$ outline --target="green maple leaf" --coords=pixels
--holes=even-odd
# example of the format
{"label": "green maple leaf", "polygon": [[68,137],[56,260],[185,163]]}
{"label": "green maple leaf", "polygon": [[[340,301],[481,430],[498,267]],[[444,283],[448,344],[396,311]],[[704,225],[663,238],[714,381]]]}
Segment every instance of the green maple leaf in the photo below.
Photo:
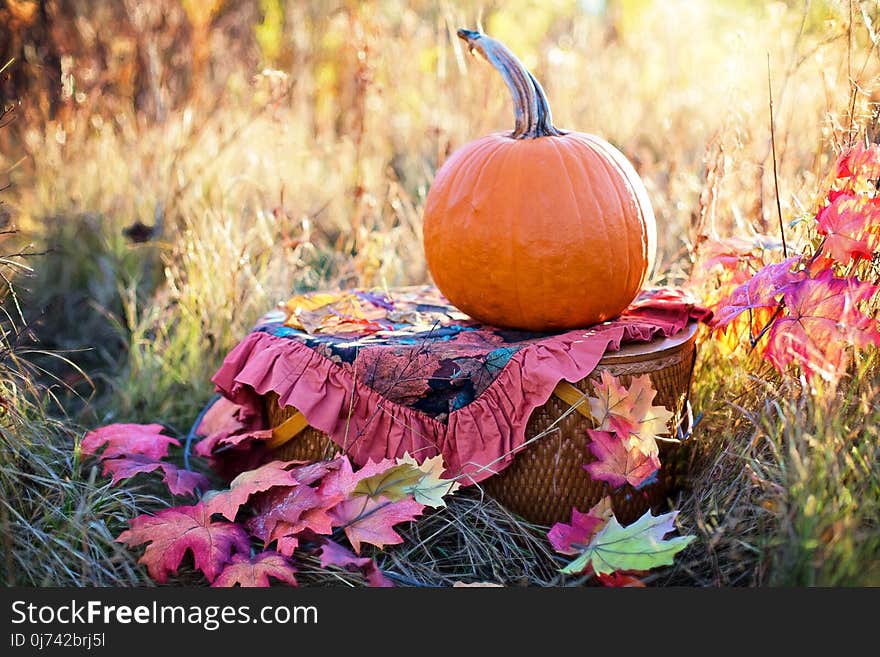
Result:
{"label": "green maple leaf", "polygon": [[577,574],[583,572],[591,564],[596,574],[609,574],[619,570],[648,570],[659,566],[672,564],[674,556],[694,540],[695,536],[684,536],[667,539],[662,538],[667,534],[675,530],[674,521],[678,511],[654,517],[649,511],[635,522],[625,527],[621,526],[615,517],[611,518],[602,530],[597,533],[582,554],[560,571],[567,574]]}
{"label": "green maple leaf", "polygon": [[360,480],[352,492],[352,496],[364,495],[377,500],[381,495],[393,502],[412,497],[410,489],[418,483],[424,474],[419,468],[408,463],[394,465],[383,471]]}
{"label": "green maple leaf", "polygon": [[453,493],[460,485],[456,482],[442,478],[444,467],[440,455],[425,460],[420,466],[410,455],[406,454],[393,466],[384,471],[360,480],[351,495],[361,495],[376,499],[383,497],[393,502],[409,498],[415,499],[418,503],[436,508],[445,506],[444,496]]}
{"label": "green maple leaf", "polygon": [[424,460],[420,465],[408,454],[397,461],[403,464],[407,464],[418,469],[422,476],[415,485],[411,486],[409,490],[417,502],[429,507],[438,508],[447,506],[444,497],[453,493],[461,486],[458,482],[442,478],[445,468],[441,455]]}

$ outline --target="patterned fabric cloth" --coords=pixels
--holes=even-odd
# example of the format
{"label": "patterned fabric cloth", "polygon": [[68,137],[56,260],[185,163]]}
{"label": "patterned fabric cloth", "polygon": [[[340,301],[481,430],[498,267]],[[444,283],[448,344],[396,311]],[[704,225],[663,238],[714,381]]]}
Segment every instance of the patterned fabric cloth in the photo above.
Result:
{"label": "patterned fabric cloth", "polygon": [[[710,314],[678,290],[658,289],[645,291],[618,319],[587,328],[552,335],[503,329],[478,324],[449,304],[433,287],[398,288],[385,293],[356,290],[294,297],[285,306],[262,317],[252,333],[232,351],[213,380],[224,397],[239,408],[242,432],[266,431],[256,418],[262,417],[262,396],[270,392],[278,393],[281,404],[294,406],[304,414],[310,425],[328,434],[357,461],[402,456],[404,452],[426,457],[441,453],[451,474],[470,473],[474,482],[505,467],[513,450],[524,442],[525,423],[533,410],[545,402],[561,379],[576,382],[590,373],[607,350],[616,350],[624,343],[675,335],[692,320],[705,320]],[[220,441],[239,445],[248,442],[228,431],[220,438],[210,436],[200,451],[208,454]]]}

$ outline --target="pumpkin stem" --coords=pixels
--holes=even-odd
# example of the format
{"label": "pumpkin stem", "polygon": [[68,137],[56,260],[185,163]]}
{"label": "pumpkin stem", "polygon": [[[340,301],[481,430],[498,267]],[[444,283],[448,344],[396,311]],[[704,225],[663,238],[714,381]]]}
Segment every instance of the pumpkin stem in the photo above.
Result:
{"label": "pumpkin stem", "polygon": [[565,134],[553,126],[551,112],[546,96],[541,86],[532,74],[508,48],[500,42],[476,31],[459,29],[457,35],[466,42],[470,51],[477,51],[493,66],[500,72],[511,93],[514,104],[515,120],[515,127],[510,136],[515,139],[532,139],[547,136],[558,136]]}

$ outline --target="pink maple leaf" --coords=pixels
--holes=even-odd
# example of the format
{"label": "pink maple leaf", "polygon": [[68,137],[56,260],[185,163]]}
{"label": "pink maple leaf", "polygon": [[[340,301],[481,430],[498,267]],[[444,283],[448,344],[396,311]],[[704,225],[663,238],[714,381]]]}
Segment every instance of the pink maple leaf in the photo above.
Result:
{"label": "pink maple leaf", "polygon": [[792,362],[800,366],[808,380],[817,375],[830,382],[836,382],[848,362],[846,350],[849,346],[861,347],[880,344],[880,336],[874,320],[859,309],[858,305],[873,296],[877,290],[876,286],[850,278],[836,278],[829,269],[785,291],[786,314],[776,320],[770,331],[766,355],[780,371]]}
{"label": "pink maple leaf", "polygon": [[607,481],[613,488],[627,483],[634,487],[638,487],[656,473],[660,466],[660,461],[656,454],[647,455],[639,449],[631,446],[628,435],[621,436],[615,432],[596,430],[587,430],[592,440],[587,446],[597,460],[583,466],[594,479]]}
{"label": "pink maple leaf", "polygon": [[187,470],[168,463],[163,463],[161,467],[163,471],[163,481],[167,486],[172,494],[178,496],[193,495],[196,488],[206,488],[209,484],[208,478],[199,473]]}
{"label": "pink maple leaf", "polygon": [[353,470],[350,460],[344,454],[336,459],[338,466],[323,478],[320,485],[320,491],[323,495],[347,497],[354,491],[360,481],[369,477],[386,472],[387,470],[396,466],[396,462],[390,459],[383,459],[376,463],[370,460],[356,472]]}
{"label": "pink maple leaf", "polygon": [[616,432],[622,437],[628,437],[629,446],[640,449],[647,456],[657,455],[659,449],[656,439],[656,435],[669,433],[668,422],[674,415],[662,406],[654,406],[653,402],[657,392],[647,374],[632,378],[629,388],[622,385],[617,378],[604,369],[601,373],[601,381],[592,383],[597,397],[588,397],[592,416],[599,422],[597,428],[602,430]]}
{"label": "pink maple leaf", "polygon": [[588,398],[591,414],[598,423],[600,428],[613,431],[619,425],[628,423],[633,425],[634,401],[627,388],[620,383],[619,379],[604,369],[600,373],[600,380],[593,382],[592,387],[596,396]]}
{"label": "pink maple leaf", "polygon": [[373,560],[369,557],[360,557],[356,555],[348,549],[337,543],[328,539],[321,544],[319,559],[322,568],[326,568],[330,566],[336,566],[342,568],[352,567],[361,568]]}
{"label": "pink maple leaf", "polygon": [[362,543],[368,543],[380,547],[401,543],[404,539],[392,529],[398,523],[412,521],[422,513],[424,506],[412,499],[406,498],[393,503],[383,497],[374,498],[366,496],[357,496],[339,503],[329,512],[336,526],[342,527],[354,549],[358,554]]}
{"label": "pink maple leaf", "polygon": [[244,472],[233,479],[228,490],[220,492],[207,501],[207,505],[212,513],[219,513],[230,520],[234,520],[239,509],[253,494],[264,491],[274,487],[291,487],[299,484],[288,470],[293,463],[289,461],[272,461],[255,469]]}
{"label": "pink maple leaf", "polygon": [[749,309],[768,308],[776,307],[785,291],[805,278],[806,274],[802,272],[792,272],[791,270],[799,260],[799,257],[791,257],[779,263],[768,265],[757,272],[747,281],[733,290],[727,298],[719,302],[713,320],[712,325],[717,328],[725,327]]}
{"label": "pink maple leaf", "polygon": [[283,536],[278,538],[276,544],[278,553],[291,557],[299,545],[299,537],[295,536]]}
{"label": "pink maple leaf", "polygon": [[874,143],[867,147],[860,142],[839,157],[837,165],[837,179],[850,179],[849,186],[853,186],[858,180],[873,181],[880,179],[880,147]]}
{"label": "pink maple leaf", "polygon": [[847,193],[832,191],[829,195],[829,202],[817,213],[817,228],[819,233],[826,236],[822,251],[838,262],[846,264],[853,258],[870,258],[873,252],[877,250],[878,242],[877,230],[880,225],[880,199]]}
{"label": "pink maple leaf", "polygon": [[580,554],[589,543],[594,535],[604,526],[611,514],[610,498],[605,498],[586,513],[579,512],[576,508],[572,508],[571,524],[561,523],[555,523],[548,533],[548,538],[554,550],[560,554],[569,555]]}
{"label": "pink maple leaf", "polygon": [[[265,442],[271,439],[273,433],[271,429],[261,429],[257,430],[244,431],[224,436],[218,438],[213,449],[214,453],[224,447],[249,448],[255,444]],[[203,442],[211,440],[207,438],[200,443]]]}
{"label": "pink maple leaf", "polygon": [[320,550],[320,564],[323,569],[333,566],[345,569],[358,569],[366,576],[368,584],[373,587],[393,587],[393,583],[381,571],[373,558],[367,557],[359,557],[343,546],[328,539],[322,543]]}
{"label": "pink maple leaf", "polygon": [[303,484],[289,489],[280,488],[261,494],[253,505],[255,515],[247,521],[247,525],[253,535],[263,540],[264,545],[277,540],[277,551],[289,556],[298,545],[297,535],[306,530],[322,535],[331,534],[333,526],[333,519],[328,511],[345,498],[341,495],[329,495],[320,493],[318,489]]}
{"label": "pink maple leaf", "polygon": [[241,429],[249,428],[247,409],[225,397],[221,396],[212,403],[202,418],[196,430],[197,435],[208,436],[219,433],[229,434]]}
{"label": "pink maple leaf", "polygon": [[158,469],[163,470],[163,480],[173,495],[191,495],[197,487],[206,487],[209,482],[204,475],[179,468],[173,464],[158,460],[142,454],[133,454],[135,455],[103,460],[103,475],[111,475],[111,484],[115,485],[138,474],[152,472]]}
{"label": "pink maple leaf", "polygon": [[287,558],[277,553],[270,551],[265,551],[251,558],[236,554],[212,583],[212,587],[233,587],[237,585],[244,588],[270,587],[270,577],[293,586],[298,586],[295,576],[296,571]]}
{"label": "pink maple leaf", "polygon": [[337,470],[342,467],[343,457],[338,457],[331,460],[300,464],[290,470],[290,474],[294,480],[303,485],[310,485],[321,479],[329,473]]}
{"label": "pink maple leaf", "polygon": [[243,406],[237,404],[226,398],[222,397],[212,404],[197,428],[197,433],[205,437],[196,444],[195,453],[204,457],[211,457],[222,447],[248,447],[250,443],[257,443],[267,440],[271,437],[271,430],[258,429],[261,419],[250,410]]}
{"label": "pink maple leaf", "polygon": [[146,543],[147,547],[139,562],[146,565],[150,576],[159,583],[165,583],[169,574],[176,573],[187,551],[191,551],[196,568],[202,571],[210,582],[214,581],[234,553],[248,554],[250,549],[248,535],[238,524],[211,521],[211,514],[203,503],[192,506],[181,506],[162,510],[154,516],[140,515],[129,522],[129,527],[116,540],[132,547]]}
{"label": "pink maple leaf", "polygon": [[118,423],[101,427],[86,434],[81,443],[81,449],[84,454],[95,455],[100,448],[105,446],[100,458],[106,459],[139,454],[155,459],[159,459],[167,456],[169,445],[180,446],[179,440],[163,434],[164,428],[161,424],[132,424]]}

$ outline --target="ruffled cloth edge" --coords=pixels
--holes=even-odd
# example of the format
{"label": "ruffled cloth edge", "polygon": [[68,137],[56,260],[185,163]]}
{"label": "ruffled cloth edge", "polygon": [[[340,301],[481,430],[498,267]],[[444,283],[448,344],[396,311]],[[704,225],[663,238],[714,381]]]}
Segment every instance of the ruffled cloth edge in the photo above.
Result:
{"label": "ruffled cloth edge", "polygon": [[241,407],[241,416],[258,417],[263,413],[263,396],[271,392],[277,393],[281,406],[293,406],[304,415],[310,426],[325,433],[358,464],[410,454],[420,460],[441,454],[447,467],[446,476],[459,476],[462,484],[474,484],[506,468],[525,441],[526,424],[533,411],[547,402],[559,381],[578,382],[590,374],[608,350],[618,350],[622,341],[648,341],[661,334],[671,336],[684,328],[695,313],[683,313],[666,327],[637,322],[618,322],[584,332],[582,340],[574,339],[568,332],[518,350],[498,376],[476,400],[450,413],[445,424],[413,409],[391,402],[369,387],[349,376],[341,367],[298,341],[258,332],[249,335],[231,351],[212,380],[221,394]]}

